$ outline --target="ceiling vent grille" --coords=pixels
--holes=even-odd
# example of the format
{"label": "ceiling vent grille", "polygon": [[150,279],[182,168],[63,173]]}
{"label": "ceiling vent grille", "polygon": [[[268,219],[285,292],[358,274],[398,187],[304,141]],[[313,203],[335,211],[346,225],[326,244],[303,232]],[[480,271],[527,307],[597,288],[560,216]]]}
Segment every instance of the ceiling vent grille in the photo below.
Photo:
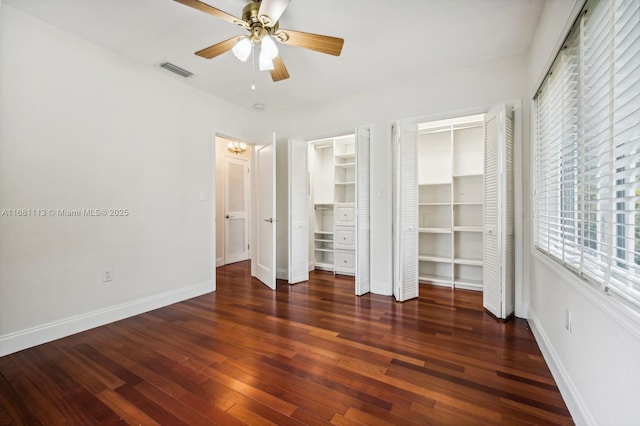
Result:
{"label": "ceiling vent grille", "polygon": [[169,62],[164,62],[160,64],[160,67],[181,76],[181,77],[188,78],[194,75],[190,72],[180,67]]}

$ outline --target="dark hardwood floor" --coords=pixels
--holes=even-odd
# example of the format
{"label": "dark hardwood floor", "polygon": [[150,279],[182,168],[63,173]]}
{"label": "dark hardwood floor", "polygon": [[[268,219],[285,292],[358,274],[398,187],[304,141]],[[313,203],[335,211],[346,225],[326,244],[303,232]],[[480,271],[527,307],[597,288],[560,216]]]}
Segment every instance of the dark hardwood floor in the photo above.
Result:
{"label": "dark hardwood floor", "polygon": [[420,298],[400,304],[389,297],[370,295],[355,297],[353,279],[324,272],[312,273],[310,282],[292,286],[280,281],[275,292],[249,277],[247,261],[218,269],[218,291],[209,294],[0,358],[0,425],[76,424],[195,425],[220,424],[335,424],[339,425],[430,424],[572,424],[571,418],[525,320],[498,322],[482,310],[480,293],[421,285]]}

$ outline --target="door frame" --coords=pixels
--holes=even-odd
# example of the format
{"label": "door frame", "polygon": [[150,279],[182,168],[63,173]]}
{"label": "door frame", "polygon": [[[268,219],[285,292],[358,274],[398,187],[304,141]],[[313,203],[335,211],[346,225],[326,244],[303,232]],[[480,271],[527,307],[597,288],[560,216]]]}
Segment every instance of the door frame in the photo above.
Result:
{"label": "door frame", "polygon": [[[210,178],[211,190],[209,193],[211,210],[211,247],[212,265],[211,273],[212,289],[214,292],[217,288],[216,275],[218,266],[217,261],[217,231],[216,227],[217,221],[217,186],[217,146],[218,138],[228,139],[229,140],[243,142],[247,144],[247,150],[251,152],[249,163],[250,170],[254,160],[254,155],[255,143],[233,136],[220,133],[214,129],[212,130],[211,151],[211,174]],[[250,175],[249,186],[249,207],[248,215],[250,216],[248,224],[248,244],[250,245],[249,254],[249,260],[253,259],[253,250],[251,249],[253,242],[253,236],[251,222],[253,213],[252,206],[254,189],[253,188],[253,180]],[[207,191],[200,189],[200,202],[206,202]]]}
{"label": "door frame", "polygon": [[[370,160],[372,125],[362,125],[348,131],[334,133],[330,135],[312,138],[293,138],[288,140],[288,180],[287,184],[289,197],[288,238],[287,278],[290,284],[308,280],[308,272],[312,269],[313,259],[312,241],[311,212],[312,201],[310,191],[311,185],[312,164],[309,160],[309,153],[312,148],[313,142],[353,135],[354,139],[354,148],[356,156],[356,198],[353,203],[356,214],[354,227],[355,239],[355,249],[356,263],[354,273],[354,294],[359,296],[370,292],[371,284],[371,257],[370,242],[371,238],[370,213],[371,194],[370,181],[371,171]],[[291,212],[293,190],[292,189],[293,182],[304,178],[307,188],[305,199],[307,209],[305,230],[307,234],[305,252],[307,269],[306,274],[306,280],[293,278],[292,268],[293,264],[293,245],[294,227]],[[292,149],[294,144],[299,145],[304,144],[306,153],[306,176],[293,177],[291,164],[292,160]],[[361,138],[365,134],[367,141],[367,162],[368,166],[367,187],[362,189],[363,183],[358,179],[364,158],[361,158]],[[360,232],[368,233],[368,259],[366,263],[367,274],[358,274],[363,268],[360,263],[359,248],[363,242],[360,237]],[[360,197],[363,190],[367,194],[369,211],[368,224],[361,223],[359,209],[361,209]],[[367,282],[363,283],[364,278]]]}

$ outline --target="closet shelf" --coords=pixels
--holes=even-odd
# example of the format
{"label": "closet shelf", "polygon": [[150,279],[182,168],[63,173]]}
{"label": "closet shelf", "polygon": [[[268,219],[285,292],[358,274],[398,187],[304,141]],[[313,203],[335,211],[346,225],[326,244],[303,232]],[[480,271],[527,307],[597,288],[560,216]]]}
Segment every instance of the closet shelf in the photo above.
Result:
{"label": "closet shelf", "polygon": [[427,281],[431,282],[435,284],[439,283],[447,285],[449,285],[451,281],[451,276],[435,275],[419,275],[418,279],[422,282],[423,281]]}
{"label": "closet shelf", "polygon": [[335,241],[332,239],[317,238],[313,241],[324,243],[332,243]]}
{"label": "closet shelf", "polygon": [[317,234],[329,235],[333,235],[334,233],[333,231],[317,230],[313,231]]}
{"label": "closet shelf", "polygon": [[324,252],[333,253],[334,251],[333,249],[319,248],[315,248],[314,250],[318,252]]}
{"label": "closet shelf", "polygon": [[483,227],[481,226],[454,226],[453,230],[457,232],[483,232]]}
{"label": "closet shelf", "polygon": [[455,278],[454,280],[454,284],[459,287],[470,286],[474,288],[478,288],[479,286],[480,290],[483,286],[483,282],[482,280]]}
{"label": "closet shelf", "polygon": [[454,178],[477,177],[482,177],[484,176],[483,173],[458,173],[453,175]]}
{"label": "closet shelf", "polygon": [[450,257],[446,257],[431,255],[419,255],[418,258],[419,261],[427,261],[444,263],[448,263],[452,262]]}
{"label": "closet shelf", "polygon": [[418,231],[420,233],[438,233],[449,234],[452,232],[452,228],[419,228]]}
{"label": "closet shelf", "polygon": [[346,182],[335,182],[335,185],[355,185],[356,182],[354,181],[350,181]]}
{"label": "closet shelf", "polygon": [[444,181],[442,182],[429,182],[419,183],[419,187],[437,186],[440,185],[451,185],[452,182],[450,181]]}
{"label": "closet shelf", "polygon": [[356,155],[355,152],[350,152],[348,153],[337,153],[335,154],[335,158],[343,159],[354,158],[355,158]]}
{"label": "closet shelf", "polygon": [[335,167],[342,167],[346,168],[349,167],[353,167],[357,164],[354,162],[347,162],[343,163],[339,163],[335,164]]}
{"label": "closet shelf", "polygon": [[456,257],[455,259],[454,257],[454,263],[457,264],[464,265],[479,266],[483,266],[483,260],[481,259],[469,258]]}

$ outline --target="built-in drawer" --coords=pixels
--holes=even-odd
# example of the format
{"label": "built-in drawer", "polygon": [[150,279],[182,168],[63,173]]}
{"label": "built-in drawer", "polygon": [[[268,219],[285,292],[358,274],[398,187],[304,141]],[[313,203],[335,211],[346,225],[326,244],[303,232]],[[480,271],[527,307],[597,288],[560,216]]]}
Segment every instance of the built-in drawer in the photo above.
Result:
{"label": "built-in drawer", "polygon": [[355,229],[353,226],[349,227],[344,227],[336,226],[335,229],[334,240],[335,248],[351,249],[355,249]]}
{"label": "built-in drawer", "polygon": [[352,205],[335,205],[335,211],[334,216],[336,225],[353,225],[355,222],[355,207]]}
{"label": "built-in drawer", "polygon": [[344,273],[353,274],[355,271],[355,251],[335,250],[335,269],[336,273]]}

